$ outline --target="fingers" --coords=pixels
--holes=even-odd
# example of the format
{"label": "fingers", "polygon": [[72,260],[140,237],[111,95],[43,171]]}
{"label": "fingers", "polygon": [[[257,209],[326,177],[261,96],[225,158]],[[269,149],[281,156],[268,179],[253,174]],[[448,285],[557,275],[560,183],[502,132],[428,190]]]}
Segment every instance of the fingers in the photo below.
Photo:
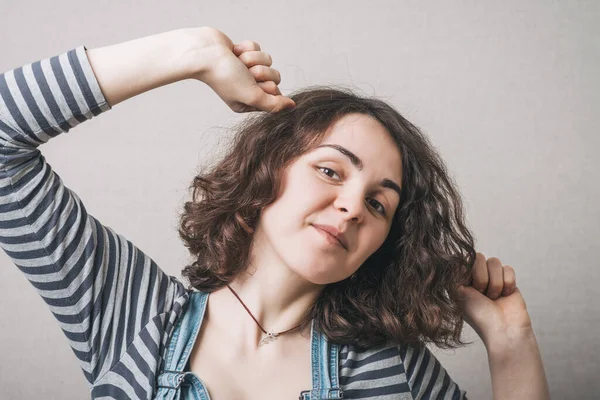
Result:
{"label": "fingers", "polygon": [[486,290],[489,280],[489,276],[486,262],[485,257],[482,253],[476,252],[476,260],[472,271],[473,275],[473,287],[482,293]]}
{"label": "fingers", "polygon": [[261,88],[265,92],[272,95],[281,95],[281,93],[275,82],[271,81],[266,81],[268,82],[259,82],[257,83]]}
{"label": "fingers", "polygon": [[271,66],[272,64],[272,57],[268,53],[260,51],[246,51],[241,54],[237,57],[249,68],[256,65],[260,65]]}
{"label": "fingers", "polygon": [[516,278],[514,269],[510,266],[503,266],[500,260],[494,256],[486,260],[485,256],[481,253],[477,252],[475,261],[472,272],[473,278],[472,286],[481,293],[494,300],[502,296],[507,296],[514,292],[516,287]]}
{"label": "fingers", "polygon": [[277,84],[281,84],[281,77],[280,72],[272,68],[260,65],[258,65],[253,67],[249,68],[249,70],[257,82],[266,81],[273,81]]}
{"label": "fingers", "polygon": [[487,289],[486,294],[490,299],[495,300],[500,296],[504,286],[504,281],[502,264],[498,258],[492,257],[487,260],[487,265],[489,280]]}
{"label": "fingers", "polygon": [[252,101],[248,103],[250,106],[255,107],[261,110],[269,112],[274,113],[281,111],[287,108],[295,107],[295,102],[288,97],[284,96],[280,94],[276,95],[269,94],[264,91],[259,87],[257,87],[257,91]]}
{"label": "fingers", "polygon": [[281,75],[278,70],[269,67],[272,65],[272,57],[267,53],[260,50],[260,45],[255,42],[247,40],[235,45],[233,49],[234,54],[247,66],[257,82],[272,81],[279,85],[281,81]]}
{"label": "fingers", "polygon": [[503,267],[504,271],[504,288],[502,292],[502,296],[507,296],[511,294],[516,290],[518,290],[516,287],[516,276],[515,271],[512,267],[507,265]]}
{"label": "fingers", "polygon": [[260,51],[261,49],[260,45],[256,42],[249,40],[245,40],[235,45],[234,45],[233,49],[234,55],[238,56],[245,51]]}
{"label": "fingers", "polygon": [[256,81],[258,86],[253,96],[252,101],[248,102],[248,110],[253,111],[256,109],[274,113],[289,108],[295,107],[295,102],[288,97],[282,95],[277,85],[281,84],[281,75],[278,70],[271,68],[272,62],[272,58],[268,53],[261,51],[260,45],[254,41],[246,40],[234,45],[233,52],[246,66]]}

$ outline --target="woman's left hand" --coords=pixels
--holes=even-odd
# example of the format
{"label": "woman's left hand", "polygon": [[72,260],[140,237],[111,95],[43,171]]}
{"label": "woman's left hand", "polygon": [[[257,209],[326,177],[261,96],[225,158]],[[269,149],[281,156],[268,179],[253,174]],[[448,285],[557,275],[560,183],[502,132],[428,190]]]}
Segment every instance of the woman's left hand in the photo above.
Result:
{"label": "woman's left hand", "polygon": [[478,334],[488,349],[491,343],[506,343],[507,339],[526,333],[530,333],[532,329],[530,317],[526,309],[525,301],[516,285],[515,271],[511,266],[503,265],[497,257],[486,258],[482,253],[476,252],[476,260],[472,270],[473,280],[470,286],[460,286],[460,294],[465,297],[459,300],[459,304],[464,314],[464,319]]}

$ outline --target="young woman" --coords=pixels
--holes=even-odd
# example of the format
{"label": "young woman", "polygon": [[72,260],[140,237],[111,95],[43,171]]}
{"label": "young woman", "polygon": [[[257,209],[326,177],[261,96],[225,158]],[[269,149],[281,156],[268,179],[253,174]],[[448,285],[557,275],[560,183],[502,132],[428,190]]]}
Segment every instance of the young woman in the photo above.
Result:
{"label": "young woman", "polygon": [[[280,75],[268,54],[254,41],[235,44],[219,30],[204,27],[176,30],[97,49],[76,48],[58,56],[28,64],[0,75],[0,245],[41,295],[61,325],[89,383],[92,398],[287,399],[384,399],[467,398],[424,344],[430,342],[447,349],[459,346],[463,319],[475,329],[488,350],[494,398],[549,399],[540,354],[522,296],[516,287],[514,269],[473,250],[473,238],[464,223],[460,198],[440,158],[424,135],[391,107],[378,99],[361,98],[349,91],[323,87],[308,88],[287,98],[279,92]],[[64,185],[40,152],[37,146],[136,95],[185,78],[204,81],[235,112],[264,111],[243,122],[228,154],[211,169],[193,179],[193,195],[181,216],[180,235],[195,260],[182,271],[190,286],[166,274],[141,250],[88,213],[78,196]]]}

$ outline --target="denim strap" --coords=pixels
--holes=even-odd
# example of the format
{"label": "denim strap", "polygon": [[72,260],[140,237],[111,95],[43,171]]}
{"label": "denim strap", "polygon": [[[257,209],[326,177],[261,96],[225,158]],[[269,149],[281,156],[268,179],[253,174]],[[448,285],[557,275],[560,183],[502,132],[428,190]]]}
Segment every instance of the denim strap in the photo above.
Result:
{"label": "denim strap", "polygon": [[198,334],[206,309],[208,294],[200,292],[194,292],[190,294],[186,309],[182,311],[182,316],[176,324],[167,349],[163,369],[159,373],[156,379],[157,390],[155,398],[169,400],[180,399],[182,395],[181,389],[182,383],[186,382],[193,385],[195,378],[193,373],[184,371]]}
{"label": "denim strap", "polygon": [[330,343],[325,335],[315,329],[315,321],[313,318],[311,328],[311,352],[312,374],[312,390],[305,390],[300,393],[299,400],[312,400],[339,399],[343,398],[343,392],[339,385],[339,373],[338,369],[339,345],[334,343]]}

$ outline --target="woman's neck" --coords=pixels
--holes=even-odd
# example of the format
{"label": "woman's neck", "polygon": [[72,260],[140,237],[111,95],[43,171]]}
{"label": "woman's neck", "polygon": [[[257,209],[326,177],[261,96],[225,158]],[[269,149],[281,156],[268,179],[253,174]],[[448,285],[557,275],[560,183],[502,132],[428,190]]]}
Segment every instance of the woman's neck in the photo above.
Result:
{"label": "woman's neck", "polygon": [[[307,312],[313,305],[326,285],[316,285],[303,280],[288,269],[279,265],[263,263],[260,269],[249,267],[250,271],[244,271],[229,284],[254,317],[267,332],[283,332],[300,324]],[[224,329],[229,330],[230,339],[236,342],[240,346],[249,350],[255,350],[259,348],[259,344],[266,335],[246,310],[238,298],[226,286],[211,293],[209,301],[213,303],[211,319]],[[294,336],[305,336],[310,330],[310,323],[306,325],[283,334],[276,339],[277,341]]]}

